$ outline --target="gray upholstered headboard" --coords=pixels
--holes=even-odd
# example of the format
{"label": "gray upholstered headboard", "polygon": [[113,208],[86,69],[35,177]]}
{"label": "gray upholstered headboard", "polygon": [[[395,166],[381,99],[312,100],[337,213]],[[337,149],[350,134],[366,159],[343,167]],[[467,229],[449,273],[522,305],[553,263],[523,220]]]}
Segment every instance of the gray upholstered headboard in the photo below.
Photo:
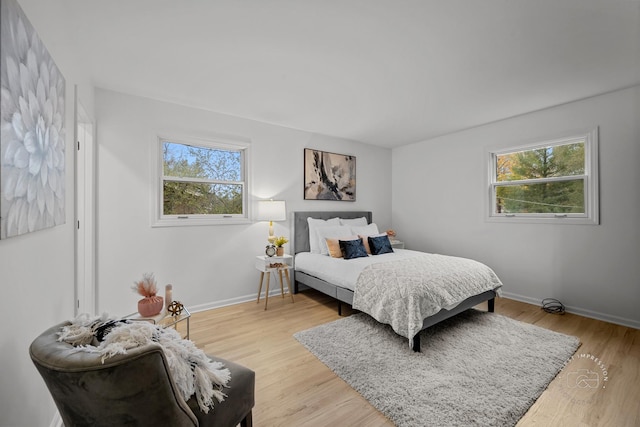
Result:
{"label": "gray upholstered headboard", "polygon": [[310,252],[309,233],[307,218],[309,217],[319,219],[328,219],[338,217],[347,219],[352,218],[366,217],[368,224],[372,222],[372,211],[303,211],[299,212],[294,212],[294,254],[301,252]]}

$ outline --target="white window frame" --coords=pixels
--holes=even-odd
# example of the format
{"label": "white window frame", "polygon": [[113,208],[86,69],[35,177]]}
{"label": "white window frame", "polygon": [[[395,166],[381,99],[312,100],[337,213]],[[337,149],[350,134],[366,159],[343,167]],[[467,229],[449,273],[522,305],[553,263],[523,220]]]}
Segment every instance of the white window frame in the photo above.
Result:
{"label": "white window frame", "polygon": [[[250,223],[251,209],[249,201],[250,187],[250,141],[238,140],[230,140],[225,138],[205,139],[179,136],[161,135],[154,138],[152,153],[152,160],[151,221],[151,227],[191,226],[245,224]],[[242,152],[242,180],[234,183],[239,183],[243,185],[243,214],[218,215],[208,214],[186,215],[163,215],[163,195],[164,169],[163,142],[168,142],[212,149],[238,151]]]}
{"label": "white window frame", "polygon": [[[487,172],[488,178],[486,215],[487,213],[487,221],[494,222],[519,223],[575,224],[586,224],[595,225],[599,224],[599,189],[598,166],[598,127],[592,129],[572,132],[562,136],[538,141],[518,146],[511,146],[507,148],[488,150]],[[584,194],[585,212],[560,214],[554,213],[495,213],[496,201],[496,189],[500,186],[504,186],[506,182],[496,182],[496,176],[497,156],[522,151],[534,150],[545,147],[564,145],[584,141],[585,165],[584,175],[577,175],[566,178],[562,177],[526,180],[527,183],[558,181],[569,179],[584,179]],[[509,185],[523,184],[523,181],[510,181]]]}

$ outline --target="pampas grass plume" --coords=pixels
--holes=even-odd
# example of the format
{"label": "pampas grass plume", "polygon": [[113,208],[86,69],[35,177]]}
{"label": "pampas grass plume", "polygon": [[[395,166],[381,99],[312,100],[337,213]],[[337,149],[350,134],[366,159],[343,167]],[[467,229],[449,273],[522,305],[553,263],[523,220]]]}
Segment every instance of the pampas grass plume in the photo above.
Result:
{"label": "pampas grass plume", "polygon": [[144,273],[142,279],[138,281],[135,281],[133,286],[131,287],[133,291],[145,297],[151,297],[157,295],[157,287],[155,278],[153,273]]}

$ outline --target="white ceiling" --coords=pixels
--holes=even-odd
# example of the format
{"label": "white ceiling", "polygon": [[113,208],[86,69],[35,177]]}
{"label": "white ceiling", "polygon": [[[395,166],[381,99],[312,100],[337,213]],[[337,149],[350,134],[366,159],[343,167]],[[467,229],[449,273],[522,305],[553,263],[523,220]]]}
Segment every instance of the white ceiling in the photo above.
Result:
{"label": "white ceiling", "polygon": [[398,146],[640,83],[640,0],[214,0],[117,0],[105,1],[65,0],[69,7],[70,25],[96,86],[132,94],[164,100],[292,128],[331,135],[387,147]]}

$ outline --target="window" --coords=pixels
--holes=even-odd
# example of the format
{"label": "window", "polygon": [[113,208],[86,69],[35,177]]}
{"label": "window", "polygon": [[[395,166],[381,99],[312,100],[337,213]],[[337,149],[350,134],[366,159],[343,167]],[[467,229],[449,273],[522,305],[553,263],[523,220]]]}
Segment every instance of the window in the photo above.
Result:
{"label": "window", "polygon": [[248,144],[239,145],[207,141],[198,141],[179,139],[159,138],[158,148],[159,154],[158,174],[159,178],[158,195],[154,209],[156,213],[155,225],[179,225],[224,224],[248,221],[247,202],[247,182]]}
{"label": "window", "polygon": [[490,151],[489,156],[489,220],[511,222],[542,222],[584,224],[598,224],[598,157],[597,128],[590,131],[573,134],[569,136],[556,139],[503,150]]}

